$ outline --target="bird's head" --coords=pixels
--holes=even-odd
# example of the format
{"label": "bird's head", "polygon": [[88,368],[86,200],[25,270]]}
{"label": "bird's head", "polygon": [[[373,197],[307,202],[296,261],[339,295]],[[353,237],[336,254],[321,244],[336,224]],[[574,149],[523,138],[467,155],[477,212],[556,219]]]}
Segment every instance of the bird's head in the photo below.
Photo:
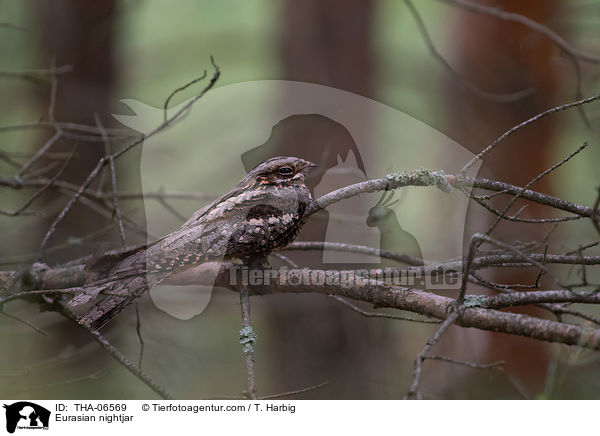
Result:
{"label": "bird's head", "polygon": [[300,158],[292,157],[274,157],[260,164],[248,173],[246,179],[251,179],[261,185],[276,185],[281,186],[300,185],[305,183],[305,178],[312,168],[318,165]]}

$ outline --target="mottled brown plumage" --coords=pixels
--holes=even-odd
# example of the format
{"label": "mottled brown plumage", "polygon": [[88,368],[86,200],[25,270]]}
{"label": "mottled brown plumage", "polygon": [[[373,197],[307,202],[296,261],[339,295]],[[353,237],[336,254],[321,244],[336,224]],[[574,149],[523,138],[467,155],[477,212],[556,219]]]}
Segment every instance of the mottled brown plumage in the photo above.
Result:
{"label": "mottled brown plumage", "polygon": [[304,212],[312,201],[311,195],[305,184],[305,177],[314,164],[296,157],[276,157],[263,162],[245,176],[236,187],[209,205],[199,210],[177,230],[148,245],[131,250],[119,256],[103,257],[88,265],[88,269],[99,271],[99,278],[87,286],[85,293],[76,297],[69,303],[74,306],[81,304],[103,293],[108,295],[80,317],[79,322],[86,327],[98,329],[152,286],[169,276],[205,262],[226,259],[239,259],[247,264],[265,258],[273,249],[287,245],[296,237],[303,223]]}

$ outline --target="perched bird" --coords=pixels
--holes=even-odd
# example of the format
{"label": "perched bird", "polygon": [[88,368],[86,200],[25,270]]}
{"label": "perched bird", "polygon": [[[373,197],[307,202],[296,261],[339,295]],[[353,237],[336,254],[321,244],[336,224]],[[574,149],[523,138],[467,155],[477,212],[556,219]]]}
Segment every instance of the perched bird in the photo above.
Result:
{"label": "perched bird", "polygon": [[150,244],[116,255],[99,257],[86,267],[90,270],[99,271],[98,277],[88,284],[84,293],[75,297],[68,303],[72,306],[83,304],[102,293],[107,295],[79,318],[79,323],[93,330],[99,329],[138,297],[147,291],[148,287],[156,284],[169,276],[206,262],[227,259],[238,259],[247,264],[260,263],[273,249],[287,245],[294,240],[304,222],[304,213],[313,200],[304,180],[314,163],[295,157],[274,157],[262,163],[249,172],[233,189],[210,204],[194,213],[179,229]]}
{"label": "perched bird", "polygon": [[[409,265],[423,265],[423,258],[420,246],[418,242],[414,236],[402,228],[391,206],[399,200],[391,201],[394,194],[393,192],[386,198],[387,193],[385,191],[376,205],[369,210],[369,214],[366,221],[367,226],[372,227],[377,227],[380,232],[380,250],[404,255],[405,259],[403,262]],[[383,266],[394,266],[395,262],[385,260]]]}

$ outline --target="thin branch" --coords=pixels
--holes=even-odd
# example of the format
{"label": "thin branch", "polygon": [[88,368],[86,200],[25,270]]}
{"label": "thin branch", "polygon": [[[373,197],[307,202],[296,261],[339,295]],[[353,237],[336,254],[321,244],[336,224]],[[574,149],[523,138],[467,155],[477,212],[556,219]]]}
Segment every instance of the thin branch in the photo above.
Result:
{"label": "thin branch", "polygon": [[[582,311],[566,308],[565,305],[570,303],[538,303],[534,305],[552,313],[557,317],[558,321],[562,321],[560,315],[565,314],[584,319],[600,326],[600,319]],[[491,282],[482,278],[471,270],[471,274],[475,279],[475,283],[480,284],[490,289],[504,293],[515,293],[520,292],[515,289],[522,288],[530,289],[535,288],[539,288],[538,280],[536,277],[536,283],[533,285],[521,285],[515,284],[507,285]],[[571,296],[574,294],[570,291],[566,291]],[[528,305],[531,302],[527,302]]]}
{"label": "thin branch", "polygon": [[481,89],[456,71],[438,51],[434,44],[422,18],[414,4],[411,0],[404,0],[405,3],[416,24],[419,31],[431,55],[436,59],[452,78],[469,91],[475,95],[485,100],[498,103],[509,103],[518,101],[530,96],[534,93],[534,89],[530,88],[515,92],[505,94],[491,93]]}
{"label": "thin branch", "polygon": [[261,400],[274,399],[291,396],[300,394],[319,389],[326,386],[330,384],[330,381],[326,381],[319,384],[305,388],[297,390],[291,391],[275,394],[268,395],[258,398]]}
{"label": "thin branch", "polygon": [[28,321],[6,312],[1,308],[0,309],[0,314],[1,314],[21,323],[31,328],[35,331],[45,336],[48,336],[48,333],[47,333],[34,325]]}
{"label": "thin branch", "polygon": [[[538,224],[557,223],[579,220],[585,217],[579,215],[556,218],[521,218],[515,215],[502,215],[502,212],[494,208],[480,198],[480,196],[471,195],[471,198],[477,202],[481,206],[493,214],[502,219],[507,221],[532,224]],[[459,188],[467,197],[470,195],[465,188]],[[504,190],[502,193],[506,193]]]}
{"label": "thin branch", "polygon": [[[43,130],[50,129],[55,130],[57,127],[64,132],[66,137],[67,131],[72,131],[92,134],[92,136],[87,137],[89,141],[93,139],[96,142],[101,142],[103,141],[97,128],[94,126],[70,122],[59,122],[39,121],[37,122],[19,124],[13,124],[4,126],[0,126],[0,132],[27,130]],[[133,133],[129,131],[121,129],[115,129],[107,128],[106,133],[113,139],[122,139],[141,136],[138,132]]]}
{"label": "thin branch", "polygon": [[501,361],[494,362],[487,364],[478,364],[466,361],[459,360],[452,358],[441,356],[431,355],[433,356],[426,356],[425,359],[441,361],[443,362],[456,364],[476,369],[496,369],[502,366],[507,362]]}
{"label": "thin branch", "polygon": [[570,160],[570,159],[578,154],[587,147],[588,143],[586,142],[579,147],[574,151],[560,161],[553,165],[549,168],[542,172],[532,179],[516,193],[513,197],[508,203],[504,209],[497,218],[494,223],[493,222],[485,233],[488,237],[490,235],[504,217],[509,210],[527,189],[536,182],[545,176],[561,166]]}
{"label": "thin branch", "polygon": [[89,187],[100,171],[107,162],[106,158],[101,158],[98,163],[88,176],[77,192],[74,194],[57,216],[46,233],[40,245],[36,259],[39,260],[43,259],[44,252],[49,241],[58,226],[73,206],[81,196],[85,189]]}
{"label": "thin branch", "polygon": [[22,177],[26,173],[29,168],[48,152],[53,145],[62,137],[62,131],[59,130],[44,144],[29,161],[22,166],[19,172],[19,177]]}
{"label": "thin branch", "polygon": [[185,113],[199,100],[211,89],[212,89],[220,77],[220,69],[215,63],[213,57],[211,56],[211,62],[214,68],[214,72],[209,82],[203,90],[188,102],[178,111],[153,130],[148,133],[144,136],[124,146],[113,155],[115,159],[119,157],[152,136],[170,126],[175,121],[179,119],[181,115]]}
{"label": "thin branch", "polygon": [[[139,368],[131,362],[98,332],[79,326],[86,330],[98,344],[108,352],[118,363],[124,367],[156,393],[163,399],[168,400],[175,399],[168,392],[153,380]],[[57,311],[70,320],[78,325],[76,317],[73,313],[64,306],[59,305]]]}
{"label": "thin branch", "polygon": [[590,314],[577,310],[562,307],[558,305],[551,305],[550,310],[555,313],[562,314],[570,315],[572,316],[581,318],[585,320],[593,323],[600,326],[600,318],[594,316]]}
{"label": "thin branch", "polygon": [[531,264],[537,267],[542,271],[554,282],[560,287],[563,287],[569,289],[570,287],[562,284],[548,269],[545,264],[548,263],[549,257],[545,252],[543,255],[540,262],[532,256],[515,247],[497,240],[487,235],[476,233],[472,237],[469,252],[469,256],[466,262],[466,266],[463,272],[463,279],[459,301],[462,301],[466,287],[466,281],[471,271],[472,257],[477,248],[484,242],[486,242],[509,251]]}
{"label": "thin branch", "polygon": [[[197,192],[173,191],[160,191],[156,192],[117,192],[117,197],[122,200],[135,200],[150,199],[159,201],[164,199],[198,201],[211,201],[217,198],[215,195]],[[99,192],[95,190],[84,190],[83,196],[99,200],[112,199],[112,192]],[[17,186],[10,186],[19,188],[28,187],[37,187],[46,185],[49,179],[43,178],[38,179],[28,179],[23,181]],[[58,181],[53,185],[57,187],[73,193],[79,189],[79,186],[65,181]]]}
{"label": "thin branch", "polygon": [[53,124],[56,131],[59,132],[61,131],[61,127],[56,125],[55,112],[56,103],[57,99],[58,79],[56,71],[56,62],[55,58],[52,58],[51,65],[52,65],[51,72],[51,82],[50,97],[48,111],[48,116],[49,122]]}
{"label": "thin branch", "polygon": [[138,304],[136,302],[135,306],[136,320],[136,332],[140,346],[140,351],[138,361],[138,366],[141,370],[143,361],[145,344],[143,338],[141,331],[141,321]]}
{"label": "thin branch", "polygon": [[283,248],[284,251],[301,251],[324,250],[337,251],[363,254],[397,261],[409,265],[418,266],[422,266],[424,263],[422,259],[416,258],[405,254],[392,252],[375,248],[360,245],[332,242],[308,241],[297,241],[299,242],[294,242]]}
{"label": "thin branch", "polygon": [[171,117],[146,135],[124,146],[109,157],[104,156],[90,173],[84,182],[54,220],[42,241],[39,248],[37,259],[42,259],[47,243],[56,230],[57,227],[84,192],[96,178],[102,168],[112,159],[116,159],[143,142],[146,139],[154,135],[163,130],[176,120],[209,91],[213,87],[220,76],[220,71],[211,56],[211,62],[215,70],[213,75],[208,85],[198,95],[193,98]]}
{"label": "thin branch", "polygon": [[[318,389],[328,385],[332,382],[327,381],[322,383],[302,389],[280,393],[267,395],[265,396],[256,398],[260,400],[275,399],[300,394]],[[247,398],[243,396],[219,396],[217,397],[212,397],[202,398],[202,400],[242,400]]]}
{"label": "thin branch", "polygon": [[82,381],[93,380],[97,380],[104,376],[106,372],[99,370],[88,375],[79,377],[72,378],[55,382],[37,385],[23,389],[16,390],[11,392],[10,396],[16,396],[16,394],[23,393],[27,392],[31,396],[31,389],[46,389],[52,387],[61,386],[74,383],[78,383]]}
{"label": "thin branch", "polygon": [[176,89],[169,95],[165,101],[163,106],[164,122],[168,121],[167,120],[167,112],[170,100],[178,93],[186,89],[190,86],[196,83],[205,79],[207,75],[207,71],[205,69],[203,75],[197,78],[196,78],[180,87]]}
{"label": "thin branch", "polygon": [[422,399],[422,395],[419,388],[423,363],[431,349],[436,345],[449,328],[461,315],[460,310],[456,309],[451,311],[451,312],[431,338],[427,342],[421,351],[417,356],[414,363],[414,367],[410,389],[406,395],[405,399]]}
{"label": "thin branch", "polygon": [[550,195],[534,191],[527,189],[521,193],[522,187],[512,185],[508,183],[482,178],[476,178],[466,177],[458,179],[448,176],[448,179],[453,186],[460,187],[468,187],[484,189],[491,191],[497,191],[506,194],[515,195],[519,193],[521,198],[537,203],[585,217],[591,217],[593,213],[593,208],[566,201]]}
{"label": "thin branch", "polygon": [[240,331],[240,340],[245,358],[247,373],[247,382],[248,384],[246,393],[250,399],[257,399],[257,393],[255,380],[254,359],[254,344],[256,340],[256,336],[251,326],[250,317],[250,307],[249,292],[247,287],[243,287],[240,291],[240,298],[242,314],[242,327]]}
{"label": "thin branch", "polygon": [[551,40],[566,53],[583,61],[593,63],[600,64],[600,56],[587,53],[574,47],[555,32],[549,28],[521,14],[504,11],[497,8],[484,5],[463,0],[441,0],[442,2],[452,6],[459,7],[472,12],[491,16],[503,20],[519,23],[538,33],[542,34]]}
{"label": "thin branch", "polygon": [[72,71],[73,67],[70,65],[64,65],[66,66],[57,67],[53,69],[35,69],[15,71],[0,71],[0,78],[13,79],[20,79],[29,81],[35,83],[43,83],[48,81],[48,77],[51,77],[57,74],[63,74]]}
{"label": "thin branch", "polygon": [[94,113],[95,120],[104,142],[105,149],[105,153],[108,158],[111,182],[111,191],[112,195],[113,211],[116,216],[117,220],[120,238],[123,248],[126,244],[125,239],[125,235],[122,216],[118,201],[117,190],[116,174],[114,158],[110,153],[110,141],[105,131],[100,118],[97,113]]}
{"label": "thin branch", "polygon": [[[475,156],[462,168],[459,174],[462,178],[465,175],[466,171],[472,167],[477,161],[481,159],[493,150],[507,138],[519,130],[551,114],[565,110],[573,107],[577,107],[600,99],[600,94],[597,95],[577,100],[573,102],[554,107],[538,114],[521,123],[514,126],[508,130]],[[446,1],[458,1],[456,0],[443,0]]]}
{"label": "thin branch", "polygon": [[17,216],[23,214],[30,205],[45,192],[48,188],[52,187],[63,173],[69,164],[72,158],[75,154],[77,149],[77,145],[76,145],[57,173],[45,184],[38,190],[19,208],[13,211],[1,211],[0,209],[0,214],[4,215],[13,216]]}

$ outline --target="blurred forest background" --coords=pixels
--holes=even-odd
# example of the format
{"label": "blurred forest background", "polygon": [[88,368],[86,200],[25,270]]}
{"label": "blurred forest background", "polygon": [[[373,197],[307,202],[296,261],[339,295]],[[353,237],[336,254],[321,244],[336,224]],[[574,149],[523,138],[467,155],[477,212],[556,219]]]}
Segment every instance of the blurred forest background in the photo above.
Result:
{"label": "blurred forest background", "polygon": [[[573,62],[571,56],[546,37],[520,24],[464,10],[444,1],[420,0],[409,2],[389,0],[213,1],[105,0],[85,3],[77,0],[23,1],[0,0],[0,127],[32,123],[29,129],[0,128],[0,174],[10,174],[15,164],[2,156],[17,154],[19,166],[53,134],[45,125],[50,97],[50,78],[38,69],[71,66],[60,78],[55,111],[56,120],[96,125],[95,112],[107,128],[124,128],[110,115],[129,111],[118,100],[129,97],[159,108],[173,90],[209,69],[211,54],[223,73],[217,85],[265,79],[288,79],[323,84],[366,96],[414,116],[476,153],[509,128],[550,107],[599,92],[600,62]],[[326,386],[304,393],[296,398],[347,399],[387,399],[404,397],[415,357],[435,327],[383,319],[368,319],[321,295],[276,295],[252,300],[253,326],[259,337],[256,349],[257,383],[261,394],[284,392],[329,382]],[[432,361],[427,363],[423,389],[429,397],[451,399],[600,398],[600,354],[571,347],[536,343],[532,340],[454,327],[441,345],[445,354],[484,363],[505,359],[504,370],[478,370]],[[37,313],[36,306],[17,301],[6,311],[33,322],[49,335],[45,336],[5,316],[0,316],[0,398],[147,398],[155,395],[81,331],[55,313]],[[183,322],[154,309],[148,297],[139,302],[144,342],[143,370],[178,398],[239,396],[246,383],[246,372],[238,338],[240,320],[238,295],[219,290],[201,316]],[[596,105],[550,117],[516,136],[486,160],[480,175],[522,185],[587,140],[590,144],[583,158],[579,157],[535,186],[537,190],[591,207],[600,184],[600,108]],[[600,0],[501,0],[478,2],[525,15],[551,29],[582,51],[600,54]],[[119,236],[110,213],[104,216],[91,205],[77,204],[52,240],[45,261],[54,264],[92,253],[100,243],[119,247]],[[67,200],[56,193],[35,206],[48,212],[46,216],[0,216],[0,268],[13,269],[29,264],[52,219]],[[81,183],[105,151],[102,142],[86,143],[64,137],[53,148],[53,153],[68,154],[78,142],[75,165],[68,166],[63,176],[72,183]],[[131,361],[137,361],[140,348],[133,308],[102,331]],[[139,148],[116,163],[120,192],[140,192]],[[562,247],[572,248],[599,239],[590,223],[576,223],[557,229]],[[128,244],[144,241],[144,207],[139,200],[122,200],[122,207],[141,230],[128,233]],[[27,197],[22,191],[0,188],[1,209],[15,209]],[[549,227],[523,234],[507,225],[501,234],[510,239],[541,239]],[[489,218],[474,210],[466,227],[475,232]],[[199,91],[193,87],[176,95],[171,104],[183,102]]]}

